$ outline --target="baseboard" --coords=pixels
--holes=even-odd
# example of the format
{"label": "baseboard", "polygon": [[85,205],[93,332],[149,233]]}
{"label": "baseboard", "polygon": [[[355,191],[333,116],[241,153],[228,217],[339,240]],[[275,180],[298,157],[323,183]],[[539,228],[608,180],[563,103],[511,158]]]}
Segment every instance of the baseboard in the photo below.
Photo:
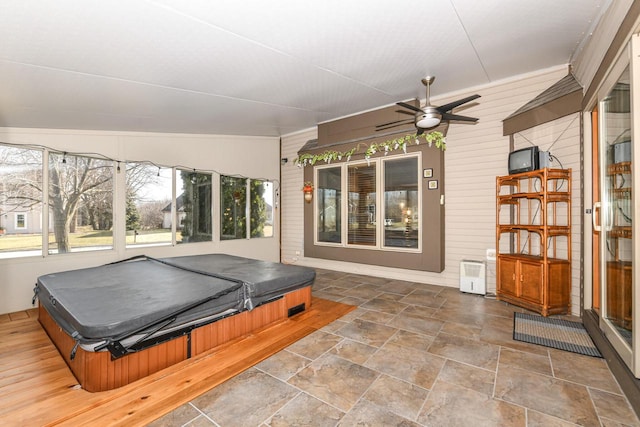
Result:
{"label": "baseboard", "polygon": [[640,380],[635,377],[624,362],[620,357],[599,327],[599,315],[592,310],[585,310],[583,314],[583,324],[599,350],[605,359],[612,373],[616,379],[634,411],[640,418]]}

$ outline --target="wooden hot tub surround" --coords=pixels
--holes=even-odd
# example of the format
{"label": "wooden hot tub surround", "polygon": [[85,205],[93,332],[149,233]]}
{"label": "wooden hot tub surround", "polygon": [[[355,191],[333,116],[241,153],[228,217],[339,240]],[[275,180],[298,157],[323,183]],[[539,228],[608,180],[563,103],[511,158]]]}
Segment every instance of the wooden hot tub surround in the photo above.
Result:
{"label": "wooden hot tub surround", "polygon": [[91,352],[78,347],[72,360],[71,354],[77,342],[63,330],[52,318],[44,307],[39,306],[39,322],[53,342],[83,389],[92,392],[106,391],[123,386],[192,357],[211,350],[226,343],[283,320],[311,306],[311,285],[285,294],[281,297],[248,311],[242,311],[214,322],[199,326],[171,339],[141,350],[114,359],[109,351]]}

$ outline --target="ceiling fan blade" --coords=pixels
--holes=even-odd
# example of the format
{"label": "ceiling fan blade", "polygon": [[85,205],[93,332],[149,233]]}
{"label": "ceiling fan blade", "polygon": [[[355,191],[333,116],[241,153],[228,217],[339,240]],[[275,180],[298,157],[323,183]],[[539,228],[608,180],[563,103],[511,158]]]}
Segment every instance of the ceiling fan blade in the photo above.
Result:
{"label": "ceiling fan blade", "polygon": [[425,129],[421,128],[417,128],[416,135],[418,136],[424,133],[425,131]]}
{"label": "ceiling fan blade", "polygon": [[405,120],[401,121],[388,123],[384,125],[377,125],[375,130],[378,131],[385,130],[400,126],[407,124],[411,124],[415,121],[411,119],[407,120]]}
{"label": "ceiling fan blade", "polygon": [[442,120],[467,121],[470,122],[477,122],[478,118],[469,117],[447,113],[443,113],[442,116]]}
{"label": "ceiling fan blade", "polygon": [[401,119],[403,120],[398,120],[389,122],[382,124],[376,125],[376,128],[387,127],[387,126],[397,124],[406,122],[410,122],[412,120],[406,119]]}
{"label": "ceiling fan blade", "polygon": [[403,107],[416,112],[423,113],[424,113],[424,111],[417,107],[413,106],[413,105],[402,102],[397,102],[396,104]]}
{"label": "ceiling fan blade", "polygon": [[444,113],[453,109],[461,105],[476,99],[480,97],[481,96],[476,94],[447,104],[437,107],[437,110],[442,113]]}
{"label": "ceiling fan blade", "polygon": [[397,113],[405,114],[408,115],[415,116],[415,113],[404,110],[396,110]]}

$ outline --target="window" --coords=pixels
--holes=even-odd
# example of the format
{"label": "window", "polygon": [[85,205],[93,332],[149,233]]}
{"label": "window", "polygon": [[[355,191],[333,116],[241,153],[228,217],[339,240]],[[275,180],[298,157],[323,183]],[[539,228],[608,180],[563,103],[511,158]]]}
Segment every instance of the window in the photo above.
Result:
{"label": "window", "polygon": [[176,207],[176,224],[181,233],[175,235],[177,243],[188,243],[208,241],[212,241],[212,175],[193,171],[179,170],[176,173]]}
{"label": "window", "polygon": [[411,248],[418,248],[419,217],[418,168],[416,158],[408,158],[384,162],[384,246],[388,247]]}
{"label": "window", "polygon": [[377,246],[377,233],[378,229],[376,221],[376,209],[377,205],[376,194],[376,176],[377,162],[370,162],[370,164],[363,163],[348,166],[348,210],[349,214],[348,225],[348,244],[373,246]]}
{"label": "window", "polygon": [[[420,213],[421,209],[419,167],[420,157],[415,155],[405,155],[334,166],[321,166],[315,168],[315,185],[316,191],[314,216],[315,224],[315,244],[320,245],[331,245],[343,247],[418,251],[420,247]],[[344,185],[348,191],[347,201],[342,201],[341,192]],[[346,220],[346,230],[341,229]],[[346,241],[342,235],[346,231]]]}
{"label": "window", "polygon": [[342,167],[329,167],[327,168],[319,168],[317,172],[316,187],[316,191],[317,207],[316,214],[317,234],[316,238],[318,242],[335,243],[341,243],[342,239],[341,220],[341,177]]}
{"label": "window", "polygon": [[[272,182],[261,180],[252,180],[245,178],[232,177],[223,175],[220,180],[221,208],[220,222],[221,230],[221,240],[227,240],[266,237],[272,237],[274,232],[273,227],[273,205],[274,195]],[[247,190],[249,198],[247,200]],[[249,229],[249,235],[246,234]]]}
{"label": "window", "polygon": [[37,221],[41,217],[42,207],[42,186],[43,154],[41,150],[26,149],[8,146],[0,145],[0,232],[4,234],[0,240],[0,253],[9,256],[42,254],[42,230],[41,223]]}
{"label": "window", "polygon": [[268,181],[258,180],[250,180],[250,225],[251,229],[250,234],[250,238],[265,237],[273,237],[273,200],[274,196],[273,189],[273,183]]}
{"label": "window", "polygon": [[[126,162],[122,171],[120,161],[97,155],[93,157],[46,149],[18,147],[0,143],[0,248],[0,258],[42,255],[45,249],[49,255],[100,250],[114,249],[114,203],[116,176],[121,177],[125,188],[117,192],[122,198],[117,206],[124,206],[124,217],[119,232],[125,238],[126,248],[213,241],[213,174],[192,170],[163,167],[147,161]],[[254,180],[246,178],[221,176],[221,240],[274,237],[274,183],[267,180]]]}
{"label": "window", "polygon": [[26,214],[24,213],[15,213],[15,229],[18,230],[26,230],[27,228],[27,223]]}
{"label": "window", "polygon": [[53,233],[49,239],[49,254],[58,254],[81,250],[113,249],[113,162],[95,158],[51,152],[49,156],[49,206],[52,222]]}
{"label": "window", "polygon": [[126,169],[126,246],[170,244],[172,240],[172,195],[172,169],[143,163],[128,163]]}
{"label": "window", "polygon": [[221,176],[220,186],[221,210],[221,240],[243,239],[246,238],[246,207],[247,185],[247,179],[227,176]]}

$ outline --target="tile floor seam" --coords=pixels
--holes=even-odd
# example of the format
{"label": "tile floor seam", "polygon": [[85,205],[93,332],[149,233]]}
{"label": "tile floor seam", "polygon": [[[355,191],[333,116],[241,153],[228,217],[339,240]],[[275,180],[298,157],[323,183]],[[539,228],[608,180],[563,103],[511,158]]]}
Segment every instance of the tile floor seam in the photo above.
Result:
{"label": "tile floor seam", "polygon": [[495,371],[493,385],[492,394],[492,398],[495,398],[496,387],[498,380],[498,374],[500,367],[500,359],[502,352],[502,346],[500,346],[498,354],[497,363],[497,365]]}
{"label": "tile floor seam", "polygon": [[287,406],[291,404],[295,399],[303,393],[300,389],[299,392],[294,396],[292,398],[285,402],[278,408],[269,416],[264,420],[260,424],[263,425],[269,423],[273,418],[275,416],[283,409]]}
{"label": "tile floor seam", "polygon": [[303,394],[307,395],[343,413],[343,417],[346,412],[338,407],[327,401],[322,399],[322,398],[313,394],[312,393],[302,389],[295,385],[290,383],[287,381],[283,381],[279,379],[278,380],[283,382],[287,385],[297,390],[300,393],[297,395]]}
{"label": "tile floor seam", "polygon": [[199,414],[199,415],[195,417],[191,420],[183,425],[184,426],[185,426],[191,423],[201,416],[202,416],[208,420],[216,426],[219,427],[219,425],[204,412],[197,407],[193,402],[188,402],[188,404],[196,410]]}

